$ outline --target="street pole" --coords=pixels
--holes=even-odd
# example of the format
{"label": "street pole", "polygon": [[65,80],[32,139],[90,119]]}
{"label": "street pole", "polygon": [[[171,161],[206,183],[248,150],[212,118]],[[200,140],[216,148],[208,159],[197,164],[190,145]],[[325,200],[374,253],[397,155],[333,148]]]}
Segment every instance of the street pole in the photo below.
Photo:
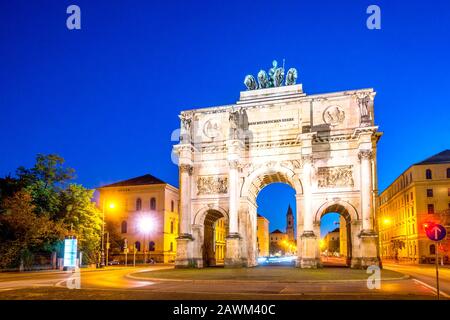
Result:
{"label": "street pole", "polygon": [[102,226],[101,245],[101,258],[100,267],[104,267],[105,265],[105,258],[104,245],[104,241],[105,223],[105,199],[103,199],[102,210]]}
{"label": "street pole", "polygon": [[145,264],[146,262],[146,239],[145,235],[146,236],[144,232],[144,241],[143,245],[144,255],[144,259],[143,263]]}
{"label": "street pole", "polygon": [[437,297],[438,301],[440,298],[439,279],[439,260],[438,262],[439,255],[438,250],[439,252],[439,242],[437,242],[436,250],[435,252],[436,258],[435,256],[436,274],[436,281]]}
{"label": "street pole", "polygon": [[107,237],[106,244],[106,266],[108,266],[109,260],[109,250],[110,246],[109,239],[109,232],[106,232]]}

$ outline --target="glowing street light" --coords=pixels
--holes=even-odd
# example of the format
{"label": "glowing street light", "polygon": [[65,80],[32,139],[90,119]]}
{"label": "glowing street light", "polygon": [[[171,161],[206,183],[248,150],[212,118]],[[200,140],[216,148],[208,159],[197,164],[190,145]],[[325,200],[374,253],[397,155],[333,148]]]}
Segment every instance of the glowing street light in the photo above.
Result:
{"label": "glowing street light", "polygon": [[140,217],[138,221],[138,227],[140,232],[144,234],[146,234],[153,230],[154,225],[153,220],[149,217]]}
{"label": "glowing street light", "polygon": [[383,220],[383,224],[386,226],[391,224],[391,219],[387,217],[386,216]]}
{"label": "glowing street light", "polygon": [[146,216],[142,216],[138,219],[138,223],[137,223],[139,231],[144,235],[144,245],[143,249],[144,253],[144,263],[146,263],[147,256],[146,247],[146,235],[151,232],[154,228],[154,220],[150,218],[152,217]]}
{"label": "glowing street light", "polygon": [[[103,200],[102,211],[102,227],[101,246],[101,262],[100,266],[103,267],[105,266],[105,245],[104,241],[105,231],[105,213],[106,199]],[[116,204],[115,203],[110,201],[107,205],[108,208],[112,210],[116,208]]]}

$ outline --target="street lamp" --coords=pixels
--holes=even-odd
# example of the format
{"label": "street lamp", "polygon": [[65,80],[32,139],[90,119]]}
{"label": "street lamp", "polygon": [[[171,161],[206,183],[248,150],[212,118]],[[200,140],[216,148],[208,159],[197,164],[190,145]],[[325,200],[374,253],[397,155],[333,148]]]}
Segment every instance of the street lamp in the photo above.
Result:
{"label": "street lamp", "polygon": [[390,218],[386,217],[383,219],[383,224],[386,226],[390,225],[391,221]]}
{"label": "street lamp", "polygon": [[[100,267],[105,267],[105,245],[104,241],[105,231],[105,213],[106,199],[104,199],[102,205],[102,226],[101,245],[101,260]],[[116,204],[113,202],[109,202],[107,206],[108,206],[109,209],[114,209],[116,208]]]}
{"label": "street lamp", "polygon": [[143,249],[144,253],[144,263],[146,263],[146,234],[150,233],[153,229],[154,227],[154,223],[152,219],[148,216],[141,216],[138,221],[138,228],[141,233],[143,233],[144,237]]}

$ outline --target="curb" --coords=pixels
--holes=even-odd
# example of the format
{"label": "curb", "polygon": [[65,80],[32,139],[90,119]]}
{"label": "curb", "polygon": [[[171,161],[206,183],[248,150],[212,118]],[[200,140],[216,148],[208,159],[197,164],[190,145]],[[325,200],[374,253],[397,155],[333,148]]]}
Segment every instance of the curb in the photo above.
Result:
{"label": "curb", "polygon": [[[157,278],[141,277],[134,275],[144,272],[149,272],[147,271],[142,271],[140,272],[126,274],[125,277],[131,279],[140,281],[159,282],[173,282],[196,283],[209,283],[213,282],[220,283],[234,283],[238,284],[247,283],[266,283],[269,281],[273,283],[302,283],[306,284],[311,283],[330,283],[343,282],[341,283],[350,282],[366,282],[368,279],[352,279],[344,280],[340,279],[334,280],[300,280],[296,281],[290,280],[277,280],[273,281],[267,280],[235,280],[213,279],[209,280],[205,279],[175,279]],[[386,278],[380,280],[382,281],[387,281],[406,280],[412,278],[408,275],[403,275],[402,277],[392,278]]]}

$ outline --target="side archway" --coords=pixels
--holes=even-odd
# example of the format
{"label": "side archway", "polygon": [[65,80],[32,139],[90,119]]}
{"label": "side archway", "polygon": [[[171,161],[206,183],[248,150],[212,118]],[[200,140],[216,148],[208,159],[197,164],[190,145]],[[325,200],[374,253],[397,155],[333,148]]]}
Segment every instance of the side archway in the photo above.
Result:
{"label": "side archway", "polygon": [[[334,240],[332,245],[329,237],[330,233],[320,241],[325,248],[326,256],[327,257],[330,252],[339,252],[340,256],[341,257],[345,258],[345,264],[348,266],[353,266],[352,257],[353,259],[358,251],[354,249],[356,244],[354,235],[356,234],[357,224],[359,220],[359,216],[356,209],[350,202],[343,200],[332,200],[326,202],[319,207],[315,214],[314,218],[315,232],[320,233],[321,218],[328,213],[336,213],[341,216],[339,230],[339,239],[338,246]],[[339,262],[341,258],[332,258],[335,260],[334,263]],[[325,258],[324,264],[329,262],[330,258]],[[342,263],[344,263],[344,259],[342,259]]]}
{"label": "side archway", "polygon": [[327,213],[335,212],[341,214],[342,216],[347,217],[352,221],[359,221],[359,216],[356,209],[352,204],[347,201],[343,200],[332,200],[326,202],[319,207],[314,217],[314,224],[320,223],[321,217]]}
{"label": "side archway", "polygon": [[195,228],[194,238],[198,238],[199,241],[197,249],[198,250],[196,255],[199,262],[196,266],[201,267],[216,266],[224,263],[226,248],[226,237],[228,234],[228,212],[224,209],[220,207],[210,205],[198,210],[194,217],[194,224]]}

